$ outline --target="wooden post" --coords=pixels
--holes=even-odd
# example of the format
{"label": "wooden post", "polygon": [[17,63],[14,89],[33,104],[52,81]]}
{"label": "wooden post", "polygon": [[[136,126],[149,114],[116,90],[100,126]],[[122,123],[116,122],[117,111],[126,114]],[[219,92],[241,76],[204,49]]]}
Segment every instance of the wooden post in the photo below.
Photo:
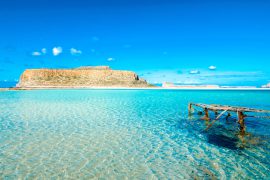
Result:
{"label": "wooden post", "polygon": [[245,116],[242,111],[237,111],[238,118],[238,122],[240,126],[240,133],[241,135],[245,135],[245,133],[246,129],[244,121]]}
{"label": "wooden post", "polygon": [[228,124],[228,120],[230,116],[231,118],[231,113],[230,115],[229,111],[226,117],[226,121]]}
{"label": "wooden post", "polygon": [[206,108],[204,108],[205,116],[202,118],[205,120],[210,120],[209,115],[208,109]]}
{"label": "wooden post", "polygon": [[190,117],[192,113],[192,103],[189,103],[188,106],[188,113]]}
{"label": "wooden post", "polygon": [[215,110],[214,112],[216,117],[218,116],[218,111]]}

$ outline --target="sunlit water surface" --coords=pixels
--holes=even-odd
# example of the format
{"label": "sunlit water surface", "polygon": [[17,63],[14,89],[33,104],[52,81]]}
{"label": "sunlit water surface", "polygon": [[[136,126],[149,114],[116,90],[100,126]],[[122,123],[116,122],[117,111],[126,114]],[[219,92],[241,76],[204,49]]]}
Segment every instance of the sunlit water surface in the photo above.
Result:
{"label": "sunlit water surface", "polygon": [[270,91],[196,91],[150,90],[39,90],[35,91],[10,91],[0,92],[0,178],[14,179],[21,178],[69,178],[73,179],[82,178],[99,178],[120,179],[124,178],[159,179],[221,178],[226,179],[270,179],[270,120],[260,119],[246,119],[247,130],[250,134],[244,142],[240,141],[238,134],[238,127],[235,119],[217,121],[208,131],[204,131],[206,126],[206,121],[199,120],[199,116],[188,117],[188,102],[195,102],[237,105],[266,109],[270,109]]}

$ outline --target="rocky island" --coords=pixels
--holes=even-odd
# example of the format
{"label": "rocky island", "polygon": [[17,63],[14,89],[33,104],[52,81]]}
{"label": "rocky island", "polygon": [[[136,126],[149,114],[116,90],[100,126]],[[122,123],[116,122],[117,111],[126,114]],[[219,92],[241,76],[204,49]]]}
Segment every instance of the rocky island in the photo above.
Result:
{"label": "rocky island", "polygon": [[131,71],[116,70],[112,70],[109,66],[84,66],[86,67],[81,67],[73,69],[29,69],[25,70],[21,76],[18,85],[17,83],[17,88],[25,89],[26,88],[79,88],[111,87],[130,88],[139,88],[150,87],[151,85],[147,83],[144,79],[139,78],[137,74]]}

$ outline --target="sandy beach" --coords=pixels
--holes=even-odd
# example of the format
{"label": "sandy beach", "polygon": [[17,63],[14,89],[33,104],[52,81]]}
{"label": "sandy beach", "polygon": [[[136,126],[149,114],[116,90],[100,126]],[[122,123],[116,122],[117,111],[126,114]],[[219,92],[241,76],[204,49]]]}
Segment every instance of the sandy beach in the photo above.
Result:
{"label": "sandy beach", "polygon": [[77,89],[81,89],[83,90],[88,89],[105,90],[103,89],[128,90],[223,90],[251,90],[270,91],[270,88],[184,88],[166,87],[167,88],[161,87],[87,87],[84,86],[80,87],[38,87],[20,88],[0,88],[0,91],[11,91],[20,90],[18,91],[25,90],[62,90]]}

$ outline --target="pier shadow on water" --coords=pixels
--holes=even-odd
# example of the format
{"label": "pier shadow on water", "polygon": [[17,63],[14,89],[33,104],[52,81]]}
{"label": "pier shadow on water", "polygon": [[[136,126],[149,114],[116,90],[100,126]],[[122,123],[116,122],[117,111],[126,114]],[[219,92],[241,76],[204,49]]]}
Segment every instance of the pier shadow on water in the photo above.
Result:
{"label": "pier shadow on water", "polygon": [[209,144],[213,144],[213,145],[225,148],[232,150],[239,150],[243,149],[242,144],[238,136],[237,135],[236,131],[229,128],[226,128],[223,123],[223,125],[216,125],[207,131],[204,131],[206,138],[207,136],[207,141]]}
{"label": "pier shadow on water", "polygon": [[212,129],[204,132],[208,143],[217,146],[225,148],[232,150],[243,150],[246,148],[258,147],[264,144],[266,140],[265,137],[247,132],[246,135],[243,136],[238,133],[237,130],[233,129],[228,129],[221,125],[219,125]]}
{"label": "pier shadow on water", "polygon": [[237,135],[236,129],[232,128],[232,127],[236,126],[233,124],[236,122],[232,122],[225,124],[224,122],[221,124],[215,123],[212,127],[207,130],[205,129],[208,127],[209,123],[208,123],[204,120],[199,119],[201,118],[200,116],[196,117],[192,116],[188,118],[189,122],[189,126],[192,126],[192,129],[198,131],[203,134],[206,138],[207,143],[217,146],[225,148],[232,150],[237,150],[242,149],[239,145],[240,141]]}
{"label": "pier shadow on water", "polygon": [[239,149],[238,145],[238,141],[237,137],[230,137],[222,134],[208,133],[207,136],[207,142],[214,145],[226,148],[233,150],[237,150]]}

